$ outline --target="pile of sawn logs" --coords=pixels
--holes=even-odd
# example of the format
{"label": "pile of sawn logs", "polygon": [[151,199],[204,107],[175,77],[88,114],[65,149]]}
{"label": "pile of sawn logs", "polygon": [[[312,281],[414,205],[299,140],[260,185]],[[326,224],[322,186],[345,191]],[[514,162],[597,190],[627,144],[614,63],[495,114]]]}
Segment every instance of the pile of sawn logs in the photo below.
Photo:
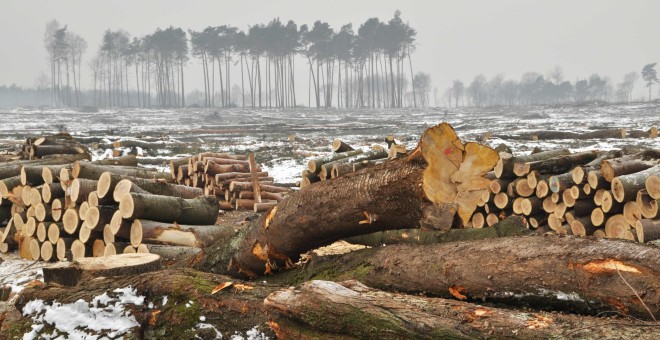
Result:
{"label": "pile of sawn logs", "polygon": [[[205,195],[205,189],[177,184],[171,174],[138,167],[136,157],[132,155],[119,158],[89,162],[87,151],[67,154],[36,155],[42,159],[11,161],[0,165],[0,220],[7,225],[0,233],[0,251],[5,252],[18,249],[20,256],[27,259],[48,261],[137,252],[156,252],[167,258],[175,258],[198,253],[200,249],[229,232],[215,226],[220,205],[215,195]],[[269,192],[269,186],[263,185],[254,191],[248,169],[246,180],[243,173],[226,182],[231,191],[246,197],[248,193],[265,197],[260,205],[271,206],[281,199],[281,194]],[[26,145],[47,145],[60,139],[60,135],[38,138],[29,138],[22,150],[37,150]],[[237,202],[239,208],[247,207],[246,198]],[[264,209],[256,203],[250,203],[248,208]],[[223,154],[211,154],[216,157],[240,157]],[[210,154],[202,154],[193,158],[203,160]]]}
{"label": "pile of sawn logs", "polygon": [[306,187],[316,182],[337,178],[346,174],[355,172],[369,166],[383,163],[387,160],[398,156],[405,155],[406,151],[404,146],[396,143],[393,135],[389,135],[384,139],[388,146],[387,150],[380,145],[373,145],[370,150],[355,149],[339,139],[335,139],[331,146],[333,153],[327,155],[322,157],[313,159],[308,162],[308,167],[301,172],[302,179],[299,185],[301,189]]}
{"label": "pile of sawn logs", "polygon": [[489,186],[490,192],[483,195],[467,227],[479,228],[493,225],[510,215],[524,216],[530,228],[545,232],[583,236],[618,238],[646,242],[660,239],[660,221],[658,214],[658,204],[660,197],[660,150],[647,150],[635,153],[625,154],[618,150],[609,152],[591,151],[572,153],[565,148],[515,157],[503,151],[493,173],[488,174],[492,180]]}
{"label": "pile of sawn logs", "polygon": [[273,178],[257,164],[252,153],[247,156],[207,152],[195,156],[182,158],[170,161],[170,167],[172,179],[181,185],[203,189],[204,194],[217,197],[220,201],[220,210],[253,210],[257,212],[263,212],[277,204],[290,189],[275,185]]}

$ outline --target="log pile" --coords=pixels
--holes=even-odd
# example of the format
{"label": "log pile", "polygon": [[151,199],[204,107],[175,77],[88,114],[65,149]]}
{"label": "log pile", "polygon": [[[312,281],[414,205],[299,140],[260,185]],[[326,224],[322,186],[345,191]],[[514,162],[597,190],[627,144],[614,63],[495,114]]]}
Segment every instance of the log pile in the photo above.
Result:
{"label": "log pile", "polygon": [[[220,237],[226,237],[229,231],[215,226],[219,208],[216,196],[204,196],[204,189],[175,184],[170,174],[138,167],[136,157],[131,155],[119,158],[95,161],[81,161],[78,154],[53,154],[38,160],[16,160],[0,165],[0,193],[2,201],[0,211],[0,222],[7,222],[0,235],[0,251],[5,252],[17,250],[21,257],[32,260],[57,261],[112,255],[122,253],[136,253],[156,252],[169,259],[194,254]],[[52,140],[48,137],[33,139],[37,146],[41,140]]]}
{"label": "log pile", "polygon": [[257,164],[253,152],[246,155],[234,155],[226,153],[216,153],[209,152],[170,161],[170,170],[172,179],[178,184],[202,190],[205,195],[214,196],[220,200],[220,210],[254,210],[254,212],[263,212],[276,205],[291,190],[283,186],[276,185],[273,178]]}
{"label": "log pile", "polygon": [[468,227],[479,228],[491,226],[508,216],[519,215],[526,219],[530,228],[564,235],[589,236],[626,239],[641,242],[647,242],[660,239],[660,217],[658,213],[658,204],[660,197],[660,150],[648,150],[632,154],[624,154],[619,150],[606,152],[592,151],[572,153],[565,149],[534,153],[524,156],[515,156],[502,152],[493,172],[487,175],[492,179],[488,191],[480,198],[477,210],[472,214]]}
{"label": "log pile", "polygon": [[332,179],[352,173],[367,167],[383,163],[389,159],[392,159],[406,155],[406,148],[402,145],[396,143],[392,135],[388,135],[385,139],[385,143],[387,143],[387,149],[380,145],[373,145],[369,150],[355,149],[340,139],[335,139],[331,144],[332,153],[322,157],[309,160],[307,168],[302,171],[299,186],[302,189],[314,183]]}

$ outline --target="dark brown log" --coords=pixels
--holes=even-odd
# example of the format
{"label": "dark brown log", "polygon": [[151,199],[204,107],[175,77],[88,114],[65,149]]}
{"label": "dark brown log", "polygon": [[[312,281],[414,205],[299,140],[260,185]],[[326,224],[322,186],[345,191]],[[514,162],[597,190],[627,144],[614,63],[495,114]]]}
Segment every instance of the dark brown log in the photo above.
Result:
{"label": "dark brown log", "polygon": [[[530,162],[515,162],[513,170],[517,176],[522,176],[526,175],[531,171],[537,171],[543,174],[555,174],[567,172],[575,166],[587,163],[597,158],[599,153],[595,151],[587,151],[568,155],[562,155],[547,159]],[[573,180],[572,175],[570,180]]]}
{"label": "dark brown log", "polygon": [[190,157],[183,157],[185,158],[181,158],[173,160],[172,159],[169,163],[170,167],[170,175],[171,173],[173,179],[177,179],[177,175],[179,171],[179,167],[182,166],[186,165],[189,163]]}
{"label": "dark brown log", "polygon": [[[161,259],[170,265],[173,262],[177,263],[189,261],[198,256],[202,253],[202,249],[195,247],[179,246],[155,244],[142,244],[139,246],[143,246],[147,249],[148,253],[160,255]],[[118,252],[130,248],[134,252],[136,252],[134,247],[128,243],[115,242],[114,245]]]}
{"label": "dark brown log", "polygon": [[538,140],[568,139],[594,139],[615,138],[620,139],[625,138],[627,134],[625,128],[613,129],[599,130],[581,133],[571,132],[566,131],[544,130],[513,136],[498,136],[507,139]]}
{"label": "dark brown log", "polygon": [[35,215],[36,219],[40,222],[48,222],[53,221],[50,204],[40,203],[35,207]]}
{"label": "dark brown log", "polygon": [[583,199],[581,200],[577,200],[573,206],[573,213],[575,217],[577,217],[590,216],[591,212],[597,207],[592,199]]}
{"label": "dark brown log", "polygon": [[534,216],[530,216],[528,219],[529,227],[531,229],[538,229],[543,225],[547,224],[548,215],[544,213],[541,213]]}
{"label": "dark brown log", "polygon": [[98,165],[87,162],[75,162],[72,171],[73,178],[82,178],[94,180],[98,180],[104,172],[111,172],[120,175],[148,179],[160,179],[169,182],[173,182],[171,175],[163,172],[154,171],[141,168],[121,166],[102,165]]}
{"label": "dark brown log", "polygon": [[141,232],[141,237],[137,236],[144,243],[166,244],[173,245],[203,248],[222,239],[227,239],[231,237],[237,232],[232,226],[204,225],[189,225],[171,224],[145,220],[135,220],[132,225],[132,229],[135,228],[140,229],[130,231],[133,233]]}
{"label": "dark brown log", "polygon": [[[217,183],[218,182],[223,182],[227,180],[233,180],[239,178],[250,178],[251,174],[248,172],[226,172],[228,173],[224,173],[216,174],[214,177]],[[261,171],[256,174],[260,177],[268,177],[268,172]]]}
{"label": "dark brown log", "polygon": [[643,219],[636,222],[635,227],[638,239],[640,243],[648,242],[660,239],[660,220],[656,219],[653,220],[649,219]]}
{"label": "dark brown log", "polygon": [[75,286],[81,281],[98,277],[109,277],[129,275],[134,275],[160,269],[160,256],[153,254],[125,254],[105,257],[91,258],[80,258],[75,260],[71,263],[63,263],[43,268],[44,280],[47,283],[56,283],[65,286]]}
{"label": "dark brown log", "polygon": [[277,205],[277,201],[273,201],[275,202],[269,202],[255,203],[253,207],[255,213],[263,212],[267,211]]}
{"label": "dark brown log", "polygon": [[489,181],[483,177],[497,161],[497,155],[494,150],[476,143],[463,144],[449,125],[444,123],[425,131],[417,150],[411,153],[411,159],[397,159],[328,181],[317,183],[287,197],[267,213],[253,221],[249,227],[237,235],[238,242],[225,241],[215,244],[209,249],[203,267],[214,270],[227,271],[235,275],[256,277],[279,267],[289,266],[304,252],[343,238],[371,232],[422,225],[426,227],[446,230],[453,224],[455,216],[459,224],[467,224],[482,194],[487,190]]}
{"label": "dark brown log", "polygon": [[492,193],[496,194],[501,192],[506,189],[511,182],[511,180],[501,179],[494,179],[496,180],[492,180],[489,184],[489,188]]}
{"label": "dark brown log", "polygon": [[543,210],[543,204],[541,199],[537,197],[530,197],[522,200],[521,206],[523,214],[527,216],[535,215]]}
{"label": "dark brown log", "polygon": [[147,194],[129,193],[120,199],[119,209],[122,213],[122,217],[126,219],[146,219],[169,223],[174,222],[185,224],[204,225],[214,224],[218,215],[218,202],[216,196],[203,196],[193,199],[185,199],[174,197]]}
{"label": "dark brown log", "polygon": [[42,171],[43,167],[41,166],[22,166],[20,176],[22,185],[28,185],[35,186],[42,185],[44,182],[42,175]]}
{"label": "dark brown log", "polygon": [[646,188],[646,181],[649,176],[660,176],[660,164],[659,164],[642,171],[625,175],[618,176],[612,179],[612,194],[618,203],[619,202],[632,201],[636,199],[637,193],[638,191]]}
{"label": "dark brown log", "polygon": [[[281,335],[291,331],[288,325],[294,322],[318,330],[351,338],[368,339],[466,339],[485,338],[544,339],[559,337],[572,338],[603,338],[616,337],[620,334],[649,337],[660,335],[654,324],[631,325],[624,323],[619,328],[616,321],[598,318],[542,312],[531,314],[521,311],[480,306],[465,302],[436,298],[430,298],[384,292],[370,288],[354,280],[337,283],[329,281],[314,280],[273,293],[264,300],[265,309],[274,317]],[[457,290],[456,295],[461,296],[461,292]]]}

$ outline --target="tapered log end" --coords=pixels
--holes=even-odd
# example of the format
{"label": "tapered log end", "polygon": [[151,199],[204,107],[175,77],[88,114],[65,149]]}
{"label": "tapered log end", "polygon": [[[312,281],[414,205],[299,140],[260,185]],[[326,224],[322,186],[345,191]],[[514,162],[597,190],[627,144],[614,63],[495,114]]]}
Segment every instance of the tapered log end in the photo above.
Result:
{"label": "tapered log end", "polygon": [[26,185],[28,184],[27,179],[26,169],[25,166],[22,166],[20,172],[20,182],[22,185]]}
{"label": "tapered log end", "polygon": [[39,260],[41,256],[41,247],[37,239],[31,239],[29,243],[29,251],[32,260]]}
{"label": "tapered log end", "polygon": [[614,178],[611,182],[611,189],[612,195],[617,202],[623,202],[625,197],[625,191],[621,182],[618,178]]}
{"label": "tapered log end", "polygon": [[143,234],[143,230],[142,225],[140,220],[136,219],[131,225],[130,234],[130,242],[132,246],[137,247],[142,243]]}
{"label": "tapered log end", "polygon": [[52,243],[48,242],[45,242],[41,244],[40,254],[41,258],[45,261],[51,261],[53,258],[53,251],[54,251]]}
{"label": "tapered log end", "polygon": [[111,184],[111,176],[110,172],[104,172],[99,178],[97,185],[97,189],[96,193],[99,198],[104,198],[109,192]]}

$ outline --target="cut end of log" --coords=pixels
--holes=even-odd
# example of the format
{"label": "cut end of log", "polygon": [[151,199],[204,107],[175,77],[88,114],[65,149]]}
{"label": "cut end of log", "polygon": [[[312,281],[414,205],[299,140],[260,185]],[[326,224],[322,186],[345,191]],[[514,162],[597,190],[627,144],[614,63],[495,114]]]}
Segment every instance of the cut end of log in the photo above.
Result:
{"label": "cut end of log", "polygon": [[[124,194],[119,201],[119,210],[121,213],[121,217],[127,219],[132,217],[133,215],[134,210],[135,206],[134,205],[134,201],[132,195],[128,194]],[[119,187],[119,184],[115,187]],[[115,188],[115,192],[118,192],[117,191]]]}
{"label": "cut end of log", "polygon": [[97,187],[97,196],[100,198],[104,198],[109,193],[111,185],[111,173],[109,172],[104,172],[100,177],[98,180]]}
{"label": "cut end of log", "polygon": [[117,202],[121,202],[123,197],[127,196],[127,194],[131,192],[131,187],[132,189],[133,183],[129,180],[125,179],[118,182],[113,192],[113,199]]}
{"label": "cut end of log", "polygon": [[136,219],[131,225],[130,234],[130,242],[133,247],[138,247],[142,242],[143,234],[143,230],[142,225],[140,220]]}
{"label": "cut end of log", "polygon": [[645,186],[648,193],[653,199],[660,199],[660,176],[655,175],[651,175],[646,179],[645,184]]}
{"label": "cut end of log", "polygon": [[74,209],[67,209],[62,217],[63,229],[64,227],[65,233],[66,232],[71,235],[75,233],[78,228],[79,222],[78,212]]}

